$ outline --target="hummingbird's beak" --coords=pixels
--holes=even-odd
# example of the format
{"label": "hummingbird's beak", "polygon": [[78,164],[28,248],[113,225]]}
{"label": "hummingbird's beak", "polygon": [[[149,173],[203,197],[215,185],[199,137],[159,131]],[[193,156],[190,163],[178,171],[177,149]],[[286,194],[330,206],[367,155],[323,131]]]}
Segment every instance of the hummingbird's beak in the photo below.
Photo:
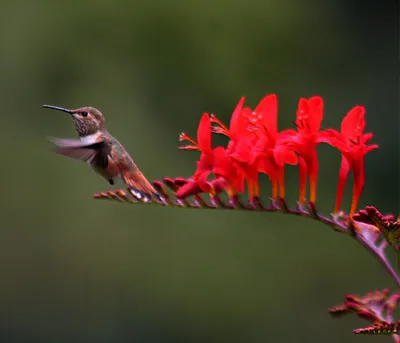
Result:
{"label": "hummingbird's beak", "polygon": [[57,106],[47,105],[43,105],[44,108],[48,108],[61,111],[71,114],[73,113],[72,110],[65,108]]}

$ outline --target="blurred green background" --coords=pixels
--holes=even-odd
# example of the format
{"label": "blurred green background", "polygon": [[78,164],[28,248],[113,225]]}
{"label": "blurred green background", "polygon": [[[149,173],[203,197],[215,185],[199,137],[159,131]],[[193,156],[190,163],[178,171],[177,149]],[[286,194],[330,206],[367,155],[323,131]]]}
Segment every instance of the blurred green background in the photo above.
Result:
{"label": "blurred green background", "polygon": [[[375,204],[384,212],[398,212],[399,167],[398,54],[396,2],[283,0],[123,1],[0,1],[0,7],[1,149],[3,157],[0,242],[0,342],[111,342],[170,343],[187,342],[389,342],[390,337],[353,337],[352,329],[366,324],[353,316],[335,321],[327,313],[327,308],[341,302],[348,292],[362,293],[379,287],[394,287],[394,283],[376,261],[354,241],[313,222],[278,214],[190,211],[149,206],[132,206],[92,200],[92,193],[110,189],[109,185],[82,163],[51,154],[46,136],[75,137],[74,125],[68,116],[40,108],[43,103],[74,108],[89,104],[104,112],[109,130],[125,145],[149,180],[170,176],[191,176],[198,153],[177,151],[179,131],[194,134],[202,112],[213,112],[226,122],[241,95],[254,107],[264,94],[278,93],[280,110],[279,123],[281,128],[292,126],[298,99],[316,94],[325,97],[325,127],[339,127],[342,117],[357,103],[367,106],[367,128],[373,131],[380,148],[366,157],[367,182],[360,206]],[[318,196],[320,209],[329,214],[333,209],[340,155],[328,146],[319,146],[321,166]],[[298,194],[297,169],[287,168],[287,199],[294,205]],[[344,205],[348,208],[350,201],[350,183]],[[265,198],[270,194],[265,181]]]}

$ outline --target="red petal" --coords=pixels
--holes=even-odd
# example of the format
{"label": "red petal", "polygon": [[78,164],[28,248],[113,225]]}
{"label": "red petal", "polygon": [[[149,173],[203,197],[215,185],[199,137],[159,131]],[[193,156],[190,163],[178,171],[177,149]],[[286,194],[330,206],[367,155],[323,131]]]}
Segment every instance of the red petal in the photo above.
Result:
{"label": "red petal", "polygon": [[343,136],[337,131],[333,129],[327,129],[327,130],[320,132],[318,132],[316,139],[316,143],[326,143],[332,146],[344,151],[345,150],[347,146]]}
{"label": "red petal", "polygon": [[230,153],[231,158],[232,158],[239,162],[249,162],[250,156],[250,148],[251,148],[249,139],[246,137],[242,137],[242,138],[238,140],[232,149],[231,148],[232,153]]}
{"label": "red petal", "polygon": [[348,175],[350,168],[350,166],[348,161],[343,155],[342,157],[341,164],[339,172],[339,178],[338,182],[336,200],[335,209],[335,213],[339,212],[341,207],[341,203],[347,180]]}
{"label": "red petal", "polygon": [[362,137],[362,142],[365,144],[369,142],[373,137],[373,133],[365,133],[367,134],[363,134]]}
{"label": "red petal", "polygon": [[298,159],[296,155],[293,151],[287,151],[285,159],[285,163],[291,165],[297,165],[298,161]]}
{"label": "red petal", "polygon": [[245,99],[246,98],[242,97],[241,98],[238,103],[232,114],[230,124],[230,132],[232,136],[231,138],[237,138],[240,134],[243,129],[243,124],[244,124],[243,120],[242,111],[244,105]]}
{"label": "red petal", "polygon": [[277,122],[278,106],[277,97],[275,94],[271,94],[264,97],[257,106],[255,110],[257,114],[263,114],[263,124],[270,134],[275,135],[277,131]]}
{"label": "red petal", "polygon": [[279,132],[278,135],[277,139],[288,139],[292,138],[292,137],[297,135],[297,132],[295,130],[291,129],[286,129]]}
{"label": "red petal", "polygon": [[211,124],[209,115],[205,112],[201,118],[198,128],[197,135],[197,141],[199,148],[202,152],[206,152],[211,151]]}
{"label": "red petal", "polygon": [[251,164],[255,163],[258,159],[262,158],[263,159],[267,158],[269,149],[269,141],[266,137],[262,136],[254,143],[255,144],[250,145],[250,154],[248,163]]}
{"label": "red petal", "polygon": [[261,173],[267,174],[270,179],[273,180],[277,180],[277,170],[276,166],[272,164],[270,160],[267,158],[261,158],[263,159],[259,159],[257,163],[257,171]]}
{"label": "red petal", "polygon": [[250,157],[247,155],[240,154],[239,152],[233,152],[232,154],[231,152],[229,156],[234,160],[240,163],[248,163],[246,162],[250,160]]}
{"label": "red petal", "polygon": [[241,113],[244,117],[249,116],[251,116],[252,112],[252,109],[248,107],[244,107],[241,112]]}
{"label": "red petal", "polygon": [[251,165],[255,164],[256,163],[261,159],[266,159],[267,154],[263,152],[261,152],[251,151],[250,156],[249,154],[248,164]]}
{"label": "red petal", "polygon": [[294,149],[299,148],[303,141],[304,135],[299,134],[297,131],[291,129],[287,129],[282,131],[277,134],[276,141],[275,145],[283,145],[291,149]]}
{"label": "red petal", "polygon": [[227,154],[224,148],[220,147],[217,147],[213,152],[214,156],[213,173],[218,176],[222,176],[225,178],[229,178],[229,177],[232,172],[232,162],[228,155]]}
{"label": "red petal", "polygon": [[370,152],[371,151],[375,150],[375,149],[379,148],[379,145],[375,144],[373,145],[369,145],[371,146],[366,147],[365,152],[365,154]]}
{"label": "red petal", "polygon": [[356,106],[350,110],[346,116],[342,121],[341,126],[341,132],[344,137],[348,139],[355,140],[358,138],[357,136],[361,135],[365,128],[365,117],[364,119],[365,112],[365,108],[362,106]]}
{"label": "red petal", "polygon": [[275,162],[279,167],[283,167],[285,162],[287,152],[285,148],[281,146],[278,146],[273,149],[273,154]]}
{"label": "red petal", "polygon": [[300,98],[296,114],[296,120],[298,125],[300,126],[302,125],[298,122],[302,119],[303,116],[308,114],[310,110],[310,108],[308,102],[306,98]]}
{"label": "red petal", "polygon": [[211,168],[213,164],[213,156],[212,152],[207,152],[209,153],[202,153],[199,160],[197,162],[197,170],[201,171],[206,170],[211,170]]}
{"label": "red petal", "polygon": [[310,109],[310,111],[308,123],[312,132],[315,133],[319,131],[320,127],[323,117],[323,106],[324,106],[322,97],[317,96],[313,96],[308,100]]}
{"label": "red petal", "polygon": [[198,184],[202,191],[208,193],[210,192],[212,188],[209,182],[208,181],[208,176],[210,175],[210,171],[206,171],[198,175]]}

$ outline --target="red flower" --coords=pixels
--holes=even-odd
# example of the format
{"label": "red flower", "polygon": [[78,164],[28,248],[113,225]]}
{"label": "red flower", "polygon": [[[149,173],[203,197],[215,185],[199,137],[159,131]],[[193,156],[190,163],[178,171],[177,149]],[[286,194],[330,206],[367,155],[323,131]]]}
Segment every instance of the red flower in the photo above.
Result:
{"label": "red flower", "polygon": [[284,140],[285,134],[278,133],[277,126],[278,104],[276,95],[272,94],[267,96],[262,99],[253,112],[248,111],[245,114],[253,127],[258,138],[257,142],[253,148],[250,163],[256,163],[257,167],[257,171],[267,174],[272,183],[272,197],[275,198],[278,196],[278,186],[279,188],[279,196],[284,198],[285,194],[284,179],[284,164],[296,165],[298,163],[297,158],[293,150],[289,148]]}
{"label": "red flower", "polygon": [[227,135],[231,140],[227,149],[228,155],[235,160],[240,167],[244,174],[248,184],[249,196],[251,198],[259,195],[258,174],[261,172],[267,174],[272,183],[272,195],[275,199],[278,195],[278,184],[280,197],[284,197],[284,164],[297,164],[297,158],[292,150],[286,145],[281,142],[282,135],[277,132],[277,121],[278,107],[276,95],[272,94],[264,97],[257,106],[254,111],[247,107],[243,108],[244,102],[244,98],[242,97],[232,115],[229,131],[214,115],[212,121],[220,126],[213,131]]}
{"label": "red flower", "polygon": [[197,183],[200,189],[204,192],[210,193],[214,192],[213,185],[207,181],[211,173],[226,180],[228,193],[235,193],[243,191],[243,180],[239,177],[237,169],[233,161],[229,157],[225,149],[220,146],[212,149],[211,135],[212,135],[210,118],[208,114],[204,112],[199,124],[197,134],[197,143],[190,137],[183,133],[180,136],[179,141],[186,140],[192,143],[192,145],[181,147],[179,149],[198,150],[201,152],[200,158],[197,162],[197,169],[193,177],[193,181]]}
{"label": "red flower", "polygon": [[239,101],[231,116],[230,125],[229,129],[213,114],[210,121],[218,125],[212,129],[216,133],[222,134],[230,138],[227,149],[228,156],[234,160],[239,169],[238,172],[242,178],[247,179],[249,198],[251,198],[259,196],[258,173],[256,166],[250,163],[249,164],[252,148],[258,138],[253,132],[247,129],[248,119],[244,114],[247,109],[242,109],[246,98],[242,97]]}
{"label": "red flower", "polygon": [[[180,134],[180,141],[187,140],[193,144],[180,149],[200,150],[201,154],[195,174],[176,194],[183,197],[200,192],[217,193],[225,189],[229,196],[242,191],[245,179],[248,186],[249,198],[259,197],[259,173],[265,173],[272,182],[272,198],[285,197],[284,178],[284,164],[299,165],[300,183],[299,204],[305,203],[307,175],[310,183],[310,201],[315,204],[319,166],[316,148],[317,144],[324,142],[336,147],[342,154],[335,211],[339,212],[343,194],[349,171],[351,170],[354,176],[353,196],[350,215],[354,215],[364,184],[364,156],[370,151],[376,149],[377,145],[366,146],[366,143],[373,137],[372,133],[364,134],[365,124],[365,109],[361,106],[354,107],[343,120],[340,133],[332,129],[319,132],[323,116],[324,105],[322,97],[301,98],[298,105],[295,124],[298,130],[286,130],[279,132],[277,126],[278,102],[275,94],[264,96],[254,110],[244,106],[245,98],[241,98],[232,114],[229,129],[214,115],[203,114],[198,128],[197,142],[184,134]],[[222,147],[212,148],[211,139],[212,132],[223,134],[230,139],[226,149]],[[210,174],[214,174],[214,181],[208,181]],[[212,123],[217,125],[211,128]]]}
{"label": "red flower", "polygon": [[342,155],[335,208],[335,213],[339,212],[344,191],[349,171],[352,171],[354,180],[353,187],[353,192],[351,209],[349,213],[351,217],[356,211],[359,199],[363,189],[365,179],[364,166],[364,156],[369,152],[379,147],[376,144],[368,146],[365,144],[373,138],[373,133],[363,133],[366,125],[365,118],[365,108],[362,106],[354,106],[348,113],[341,123],[341,132],[331,129],[325,131],[325,142],[335,147],[341,151]]}
{"label": "red flower", "polygon": [[291,130],[286,130],[282,132],[282,135],[287,135],[288,145],[294,149],[299,154],[299,170],[300,188],[299,203],[303,204],[305,201],[307,174],[309,178],[310,188],[310,201],[315,204],[316,200],[317,180],[319,167],[318,158],[316,150],[316,145],[320,143],[319,136],[319,131],[321,123],[323,119],[323,99],[318,96],[314,96],[308,99],[301,98],[298,105],[295,124],[297,128],[297,131]]}

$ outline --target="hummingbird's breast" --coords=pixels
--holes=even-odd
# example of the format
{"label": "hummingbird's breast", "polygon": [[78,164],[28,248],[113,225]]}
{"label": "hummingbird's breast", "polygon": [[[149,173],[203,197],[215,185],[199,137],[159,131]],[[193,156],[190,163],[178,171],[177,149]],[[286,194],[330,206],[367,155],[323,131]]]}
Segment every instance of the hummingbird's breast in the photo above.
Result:
{"label": "hummingbird's breast", "polygon": [[92,162],[92,166],[95,170],[98,173],[108,180],[112,180],[122,178],[122,179],[128,174],[137,171],[137,167],[133,160],[118,140],[106,131],[103,131],[101,137],[98,137],[105,143],[105,147],[102,153],[99,153],[96,159]]}
{"label": "hummingbird's breast", "polygon": [[107,158],[107,164],[105,167],[101,165],[92,164],[93,169],[99,174],[108,180],[114,180],[120,177],[120,170],[118,166],[112,158],[113,157],[109,155]]}

